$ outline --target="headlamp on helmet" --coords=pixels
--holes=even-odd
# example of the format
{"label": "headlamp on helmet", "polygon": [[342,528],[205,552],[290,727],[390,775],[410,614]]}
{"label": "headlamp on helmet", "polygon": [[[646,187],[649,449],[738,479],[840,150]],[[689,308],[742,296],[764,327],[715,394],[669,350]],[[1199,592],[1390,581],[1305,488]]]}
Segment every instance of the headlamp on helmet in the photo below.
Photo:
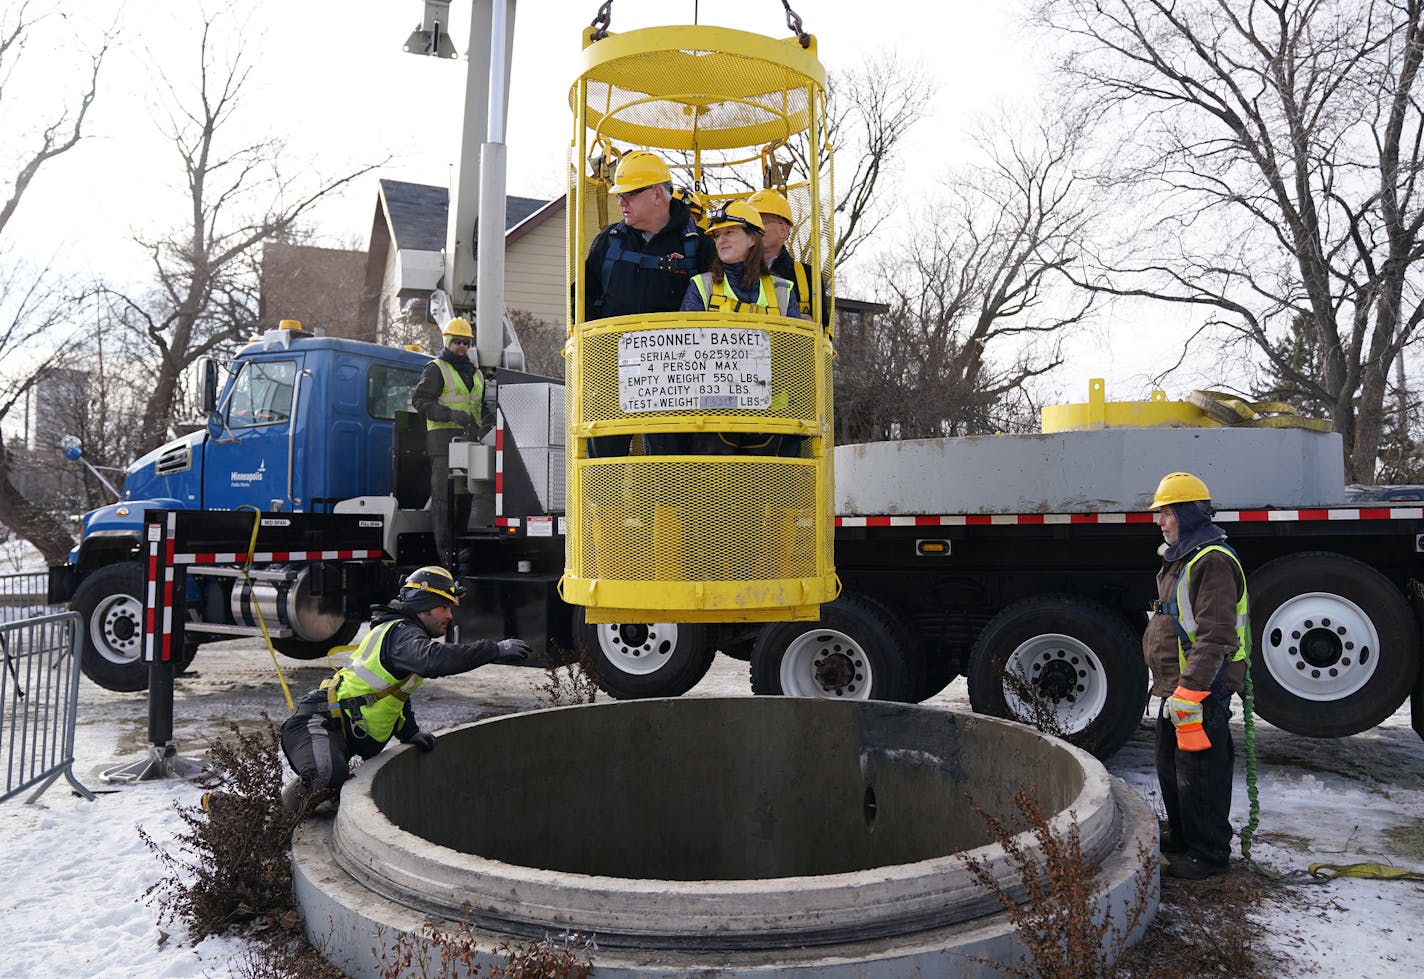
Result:
{"label": "headlamp on helmet", "polygon": [[713,233],[724,228],[743,226],[750,232],[762,235],[764,227],[761,215],[754,206],[743,200],[735,200],[721,204],[708,213],[708,232]]}
{"label": "headlamp on helmet", "polygon": [[439,566],[425,566],[411,573],[403,582],[398,597],[398,603],[407,611],[423,611],[443,605],[457,606],[465,590],[448,570]]}

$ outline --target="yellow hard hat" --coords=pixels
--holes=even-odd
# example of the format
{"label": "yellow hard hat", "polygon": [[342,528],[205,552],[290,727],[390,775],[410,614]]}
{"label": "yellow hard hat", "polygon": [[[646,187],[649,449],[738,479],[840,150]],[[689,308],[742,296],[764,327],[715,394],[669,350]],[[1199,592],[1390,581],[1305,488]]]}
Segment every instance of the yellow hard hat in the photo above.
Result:
{"label": "yellow hard hat", "polygon": [[623,194],[671,181],[671,174],[665,163],[655,154],[646,150],[635,150],[624,155],[619,161],[616,171],[615,180],[609,191],[614,194]]}
{"label": "yellow hard hat", "polygon": [[442,333],[443,337],[459,337],[469,339],[473,339],[473,334],[470,323],[464,317],[458,317],[453,319],[447,324]]}
{"label": "yellow hard hat", "polygon": [[694,220],[702,218],[705,212],[705,204],[701,195],[692,189],[678,187],[674,189],[672,196],[675,199],[683,201],[687,204]]}
{"label": "yellow hard hat", "polygon": [[745,226],[759,234],[763,233],[764,227],[760,212],[745,200],[733,200],[717,207],[708,214],[708,233],[714,233],[721,229],[740,225]]}
{"label": "yellow hard hat", "polygon": [[793,214],[789,203],[785,197],[776,190],[768,188],[756,192],[748,198],[748,203],[757,209],[762,215],[773,215],[781,218],[789,224],[794,224]]}
{"label": "yellow hard hat", "polygon": [[1192,474],[1184,472],[1174,472],[1162,477],[1149,509],[1156,509],[1169,504],[1198,501],[1207,502],[1211,497],[1210,492],[1203,480]]}

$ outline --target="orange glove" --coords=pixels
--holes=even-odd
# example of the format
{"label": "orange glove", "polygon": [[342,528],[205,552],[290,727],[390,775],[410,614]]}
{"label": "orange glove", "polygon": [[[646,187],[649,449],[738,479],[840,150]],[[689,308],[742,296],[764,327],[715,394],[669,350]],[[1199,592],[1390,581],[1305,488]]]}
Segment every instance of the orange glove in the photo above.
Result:
{"label": "orange glove", "polygon": [[1175,727],[1178,750],[1191,752],[1205,750],[1212,746],[1204,732],[1203,723],[1202,701],[1208,696],[1208,692],[1190,690],[1179,685],[1168,700],[1168,712]]}

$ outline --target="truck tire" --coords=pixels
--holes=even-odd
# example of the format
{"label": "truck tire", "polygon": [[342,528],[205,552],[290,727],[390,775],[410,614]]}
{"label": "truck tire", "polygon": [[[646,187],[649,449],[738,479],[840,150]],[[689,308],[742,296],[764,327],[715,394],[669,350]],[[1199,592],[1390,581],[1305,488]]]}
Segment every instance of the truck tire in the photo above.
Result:
{"label": "truck tire", "polygon": [[[123,561],[99,569],[88,576],[79,586],[71,602],[71,609],[81,615],[83,632],[81,671],[100,687],[117,692],[136,692],[148,689],[149,666],[143,659],[143,601],[144,575],[141,565],[131,561]],[[196,653],[197,643],[188,639],[177,663],[177,674],[186,670]]]}
{"label": "truck tire", "polygon": [[710,668],[715,654],[703,626],[683,623],[631,624],[593,624],[586,621],[583,607],[576,607],[574,614],[574,636],[581,660],[591,664],[599,687],[611,697],[621,700],[680,696],[700,682]]}
{"label": "truck tire", "polygon": [[971,707],[977,712],[1028,723],[1106,759],[1132,737],[1142,719],[1149,695],[1148,679],[1139,638],[1118,615],[1103,605],[1077,596],[1056,594],[1031,597],[1005,607],[983,628],[971,652],[967,676]]}
{"label": "truck tire", "polygon": [[925,670],[921,650],[904,629],[901,618],[882,603],[863,595],[846,594],[822,607],[819,622],[775,623],[764,628],[758,636],[751,658],[750,674],[753,694],[915,702],[925,687]]}
{"label": "truck tire", "polygon": [[320,641],[299,639],[292,637],[272,639],[273,646],[277,651],[288,657],[299,660],[313,660],[325,657],[331,648],[348,644],[360,629],[363,623],[358,619],[345,621],[336,632],[328,638]]}
{"label": "truck tire", "polygon": [[1276,727],[1307,737],[1342,737],[1372,728],[1393,714],[1409,694],[1419,673],[1419,626],[1402,592],[1380,572],[1353,558],[1325,552],[1310,552],[1278,558],[1257,569],[1249,578],[1253,645],[1252,666],[1256,713]]}

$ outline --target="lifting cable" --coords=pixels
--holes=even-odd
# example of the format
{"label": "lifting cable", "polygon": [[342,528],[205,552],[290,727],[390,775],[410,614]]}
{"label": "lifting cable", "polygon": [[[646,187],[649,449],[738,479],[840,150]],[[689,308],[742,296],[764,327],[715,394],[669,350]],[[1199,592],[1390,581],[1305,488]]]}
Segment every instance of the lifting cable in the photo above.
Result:
{"label": "lifting cable", "polygon": [[256,550],[256,542],[260,524],[261,512],[257,507],[250,505],[241,505],[237,510],[252,510],[254,515],[251,533],[244,562],[240,569],[249,594],[252,598],[252,607],[256,614],[260,630],[272,660],[289,712],[296,708],[282,669],[276,658],[275,650],[261,611],[261,603],[257,597],[249,574]]}
{"label": "lifting cable", "polygon": [[1298,869],[1283,873],[1275,871],[1254,860],[1251,855],[1251,841],[1259,825],[1260,814],[1255,746],[1254,690],[1249,656],[1246,661],[1242,698],[1246,772],[1249,807],[1248,822],[1239,835],[1242,855],[1249,869],[1274,882],[1288,884],[1325,883],[1341,877],[1381,880],[1413,880],[1424,881],[1424,873],[1375,862],[1366,862],[1347,864],[1312,863],[1303,871]]}

